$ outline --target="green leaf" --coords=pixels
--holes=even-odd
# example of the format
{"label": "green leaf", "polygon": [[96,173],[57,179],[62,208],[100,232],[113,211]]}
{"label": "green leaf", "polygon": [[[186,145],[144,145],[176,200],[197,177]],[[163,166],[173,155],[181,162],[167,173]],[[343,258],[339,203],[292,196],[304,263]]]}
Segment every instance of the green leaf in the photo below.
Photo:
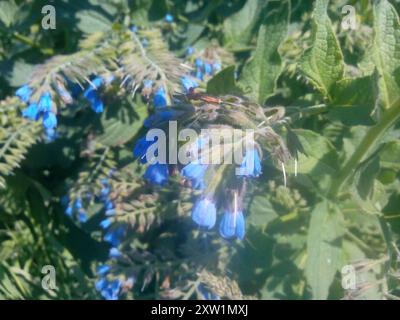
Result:
{"label": "green leaf", "polygon": [[372,75],[358,78],[344,79],[334,84],[332,88],[332,103],[335,105],[346,106],[350,107],[357,106],[361,106],[371,112],[375,106],[376,96],[374,78]]}
{"label": "green leaf", "polygon": [[271,203],[267,197],[267,194],[261,194],[254,196],[249,207],[249,213],[250,213],[248,221],[251,224],[259,228],[264,227],[272,221],[276,219],[278,216],[276,212]]}
{"label": "green leaf", "polygon": [[387,0],[383,0],[378,2],[374,9],[374,32],[375,34],[372,51],[372,57],[380,77],[378,81],[381,101],[385,109],[393,105],[400,97],[400,85],[396,78],[400,64],[400,27],[399,18],[395,9]]}
{"label": "green leaf", "polygon": [[[333,174],[338,166],[337,161],[337,154],[334,147],[327,138],[319,134],[309,130],[300,129],[292,130],[297,136],[303,148],[304,153],[299,153],[298,162],[298,173],[309,174],[312,176],[319,176],[322,174]],[[288,161],[287,172],[292,173],[294,172],[294,164],[292,160]]]}
{"label": "green leaf", "polygon": [[243,74],[240,80],[240,85],[247,91],[249,96],[260,103],[264,103],[266,99],[274,93],[276,86],[276,82],[282,71],[282,63],[280,55],[278,51],[280,45],[285,38],[288,30],[289,10],[286,2],[279,9],[269,16],[266,19],[261,26],[258,34],[257,45],[256,49],[252,58],[243,68]]}
{"label": "green leaf", "polygon": [[357,184],[357,189],[359,194],[362,199],[366,200],[372,194],[374,185],[375,178],[377,177],[380,169],[379,158],[378,156],[375,156],[366,163],[362,165],[357,174],[358,181]]}
{"label": "green leaf", "polygon": [[119,115],[111,115],[106,112],[103,114],[102,119],[103,133],[97,138],[97,142],[101,143],[102,145],[111,147],[116,146],[123,145],[134,137],[142,127],[143,122],[147,115],[147,110],[146,106],[142,103],[136,103],[133,110],[134,114],[125,114],[126,110],[122,107],[118,114]]}
{"label": "green leaf", "polygon": [[225,38],[228,43],[228,46],[235,47],[246,44],[250,41],[254,30],[258,23],[264,11],[263,9],[265,6],[265,1],[259,0],[248,0],[240,10],[224,20],[224,32]]}
{"label": "green leaf", "polygon": [[94,10],[81,10],[77,12],[76,17],[78,20],[77,24],[77,28],[81,31],[85,33],[103,32],[111,29],[112,23],[106,16]]}
{"label": "green leaf", "polygon": [[391,141],[393,142],[388,142],[383,148],[380,153],[380,163],[383,168],[391,169],[396,170],[400,170],[400,142],[398,141]]}
{"label": "green leaf", "polygon": [[14,1],[8,0],[10,1],[0,1],[0,22],[6,27],[10,27],[13,23],[15,14],[16,14],[18,10],[18,6],[16,5]]}
{"label": "green leaf", "polygon": [[218,73],[210,80],[208,81],[207,86],[207,92],[214,95],[235,94],[240,94],[240,88],[237,87],[235,81],[235,66],[229,66]]}
{"label": "green leaf", "polygon": [[6,77],[9,82],[11,86],[18,87],[26,83],[27,80],[31,75],[34,69],[33,65],[29,64],[22,60],[17,60],[12,67],[14,67],[13,68],[9,75]]}
{"label": "green leaf", "polygon": [[375,124],[375,123],[370,114],[370,110],[362,106],[355,106],[351,107],[345,106],[331,106],[326,116],[328,120],[335,121],[339,121],[347,126],[356,126],[360,125],[369,126]]}
{"label": "green leaf", "polygon": [[314,299],[326,299],[329,293],[329,289],[340,266],[342,258],[341,257],[342,237],[344,233],[344,228],[342,224],[342,214],[338,208],[333,204],[325,200],[317,204],[311,214],[310,225],[308,233],[307,246],[307,251],[308,255],[305,270],[305,274],[312,291],[312,295]]}
{"label": "green leaf", "polygon": [[327,7],[330,0],[317,0],[314,12],[313,23],[313,43],[311,48],[305,51],[305,52],[301,58],[299,65],[301,71],[316,88],[325,96],[331,100],[331,93],[332,87],[335,83],[343,78],[344,72],[344,64],[343,55],[339,43],[333,30],[332,25],[327,13]]}

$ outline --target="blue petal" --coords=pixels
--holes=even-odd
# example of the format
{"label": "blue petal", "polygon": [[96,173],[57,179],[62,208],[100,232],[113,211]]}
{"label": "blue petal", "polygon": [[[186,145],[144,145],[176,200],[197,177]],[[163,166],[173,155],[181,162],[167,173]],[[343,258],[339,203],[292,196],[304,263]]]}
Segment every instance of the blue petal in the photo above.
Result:
{"label": "blue petal", "polygon": [[74,83],[70,85],[71,89],[70,88],[72,96],[76,98],[83,90],[81,86],[77,83]]}
{"label": "blue petal", "polygon": [[100,198],[105,199],[106,199],[110,192],[110,188],[108,187],[103,187],[100,192]]}
{"label": "blue petal", "polygon": [[245,221],[243,213],[241,212],[242,211],[238,212],[236,219],[236,231],[235,229],[236,237],[242,241],[245,235]]}
{"label": "blue petal", "polygon": [[47,143],[53,142],[57,137],[58,136],[56,131],[53,127],[52,129],[46,129],[45,132],[45,139]]}
{"label": "blue petal", "polygon": [[201,58],[196,58],[195,61],[195,65],[197,68],[201,68],[203,65],[203,60],[199,59]]}
{"label": "blue petal", "polygon": [[145,89],[146,88],[148,89],[152,87],[153,83],[153,81],[151,80],[146,79],[143,81],[143,85]]}
{"label": "blue petal", "polygon": [[204,300],[220,300],[220,297],[207,289],[205,287],[203,284],[200,284],[197,288],[199,292],[202,296]]}
{"label": "blue petal", "polygon": [[125,227],[122,225],[108,231],[104,236],[104,241],[111,243],[114,247],[118,246],[120,244],[121,240],[125,233]]}
{"label": "blue petal", "polygon": [[23,102],[28,103],[29,100],[32,93],[32,89],[27,85],[25,85],[21,87],[16,91],[16,94]]}
{"label": "blue petal", "polygon": [[115,214],[115,209],[108,209],[110,210],[106,210],[105,213],[106,216],[114,216]]}
{"label": "blue petal", "polygon": [[99,266],[98,266],[96,271],[98,275],[103,275],[109,272],[110,268],[110,266],[108,265],[101,265]]}
{"label": "blue petal", "polygon": [[168,180],[169,174],[168,165],[166,164],[152,164],[148,166],[144,175],[144,178],[152,184],[161,185],[165,184]]}
{"label": "blue petal", "polygon": [[121,256],[122,255],[120,251],[116,248],[114,248],[114,247],[110,249],[109,253],[109,257],[112,258],[117,258]]}
{"label": "blue petal", "polygon": [[201,69],[202,68],[197,68],[196,73],[196,78],[202,81],[203,81],[203,73]]}
{"label": "blue petal", "polygon": [[191,79],[191,78],[187,76],[183,76],[182,78],[181,76],[181,81],[182,87],[183,87],[185,92],[189,92],[190,89],[198,87],[198,85],[196,81]]}
{"label": "blue petal", "polygon": [[203,179],[193,179],[192,181],[191,179],[192,188],[196,190],[204,190],[206,187],[206,185]]}
{"label": "blue petal", "polygon": [[108,281],[104,278],[102,278],[97,281],[96,280],[95,287],[97,291],[99,291],[103,290],[107,287],[108,283]]}
{"label": "blue petal", "polygon": [[188,179],[198,179],[203,178],[206,171],[208,167],[208,165],[204,164],[199,164],[195,162],[192,162],[185,166],[181,171],[182,176],[183,176]]}
{"label": "blue petal", "polygon": [[51,111],[51,107],[52,101],[50,93],[47,92],[42,94],[39,101],[38,106],[39,111],[44,112],[49,112]]}
{"label": "blue petal", "polygon": [[72,217],[73,213],[73,208],[70,206],[68,206],[65,211],[65,214],[70,217]]}
{"label": "blue petal", "polygon": [[169,23],[172,23],[174,19],[172,15],[171,14],[167,14],[165,17],[165,21]]}
{"label": "blue petal", "polygon": [[144,126],[147,128],[151,128],[164,122],[169,121],[175,118],[177,114],[171,110],[164,110],[162,111],[156,112],[156,113],[148,117],[144,122]]}
{"label": "blue petal", "polygon": [[81,210],[80,210],[78,214],[78,218],[81,223],[83,223],[87,222],[88,218],[87,213],[85,211]]}
{"label": "blue petal", "polygon": [[108,200],[105,204],[105,209],[108,210],[114,209],[114,205],[112,201]]}
{"label": "blue petal", "polygon": [[235,217],[233,213],[229,212],[225,212],[221,220],[219,227],[219,231],[221,236],[228,239],[233,237],[235,234],[236,225],[235,221]]}
{"label": "blue petal", "polygon": [[102,100],[98,98],[96,98],[91,101],[91,106],[92,110],[96,112],[97,113],[102,113],[104,110],[104,106]]}
{"label": "blue petal", "polygon": [[193,47],[189,46],[186,50],[186,54],[187,56],[191,56],[194,52],[194,51]]}
{"label": "blue petal", "polygon": [[145,138],[147,137],[143,137],[139,139],[138,139],[137,143],[136,143],[133,151],[133,155],[135,158],[139,158],[141,163],[147,163],[146,154],[147,151],[149,147],[157,141],[157,139],[156,139],[153,141],[149,141]]}
{"label": "blue petal", "polygon": [[252,150],[245,154],[242,164],[239,169],[238,175],[241,176],[253,177],[257,177],[262,173],[262,169],[259,155],[256,149],[252,149]]}
{"label": "blue petal", "polygon": [[42,120],[43,126],[47,129],[52,129],[56,127],[57,127],[57,119],[55,114],[51,112],[45,112],[43,118],[43,122]]}
{"label": "blue petal", "polygon": [[244,217],[242,211],[238,211],[237,213],[226,211],[223,216],[220,223],[219,227],[219,231],[221,236],[226,239],[230,239],[236,237],[242,240],[245,234],[245,222]]}
{"label": "blue petal", "polygon": [[112,220],[110,219],[106,219],[100,222],[100,226],[102,229],[106,229],[112,224]]}
{"label": "blue petal", "polygon": [[212,67],[214,71],[215,72],[219,72],[217,71],[221,70],[221,64],[217,62],[213,63]]}
{"label": "blue petal", "polygon": [[195,162],[192,162],[185,166],[181,171],[182,176],[191,181],[193,189],[202,190],[205,188],[204,177],[206,171],[209,165],[199,164]]}
{"label": "blue petal", "polygon": [[91,80],[91,83],[97,88],[98,88],[103,85],[104,81],[102,77],[96,77],[95,79]]}
{"label": "blue petal", "polygon": [[209,63],[205,63],[204,66],[204,70],[205,74],[210,75],[212,74],[212,67]]}
{"label": "blue petal", "polygon": [[167,103],[165,90],[162,88],[157,89],[157,90],[154,95],[153,102],[154,107],[159,108],[161,108],[166,107]]}
{"label": "blue petal", "polygon": [[82,202],[82,200],[78,198],[78,199],[75,200],[74,204],[74,208],[79,210],[80,209],[83,207]]}
{"label": "blue petal", "polygon": [[27,118],[31,120],[35,120],[35,121],[39,119],[39,111],[37,105],[38,104],[32,103],[26,108],[22,111],[22,113],[23,117]]}

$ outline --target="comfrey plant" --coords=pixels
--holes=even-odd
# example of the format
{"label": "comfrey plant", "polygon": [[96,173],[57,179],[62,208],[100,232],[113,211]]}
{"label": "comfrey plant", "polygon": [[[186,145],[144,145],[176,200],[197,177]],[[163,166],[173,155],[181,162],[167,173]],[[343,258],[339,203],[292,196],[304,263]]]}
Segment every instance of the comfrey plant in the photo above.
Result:
{"label": "comfrey plant", "polygon": [[[32,77],[30,82],[22,86],[16,91],[16,95],[20,98],[22,102],[27,104],[26,108],[22,110],[22,116],[30,120],[36,121],[42,118],[42,124],[45,130],[46,135],[51,138],[55,138],[55,130],[58,124],[57,115],[62,107],[72,104],[74,100],[78,95],[80,91],[84,89],[82,82],[88,83],[89,87],[84,91],[83,95],[89,102],[93,110],[97,113],[102,112],[104,108],[103,103],[100,98],[98,92],[101,86],[110,84],[114,77],[106,72],[101,76],[94,77],[89,75],[90,71],[94,69],[94,66],[87,66],[86,75],[82,73],[78,74],[78,70],[68,72],[64,69],[69,65],[68,59],[64,57],[50,61],[45,65],[38,66]],[[80,61],[74,61],[78,66],[86,61],[83,57]],[[71,59],[75,59],[74,55]],[[67,64],[59,66],[63,63]]]}
{"label": "comfrey plant", "polygon": [[[145,121],[145,126],[150,129],[146,136],[139,139],[134,148],[133,155],[143,163],[149,163],[143,178],[155,185],[166,185],[171,171],[178,170],[183,183],[202,192],[194,202],[192,212],[192,220],[205,229],[212,229],[216,223],[218,207],[224,210],[219,226],[220,235],[227,239],[237,238],[243,239],[245,232],[245,221],[243,213],[243,200],[245,196],[247,180],[259,177],[262,172],[262,145],[270,159],[283,169],[284,182],[286,186],[285,163],[292,157],[297,158],[297,150],[302,150],[301,144],[293,145],[291,154],[284,140],[276,131],[285,124],[281,108],[263,108],[257,104],[235,96],[227,96],[215,97],[193,91],[195,87],[190,87],[188,94],[174,97],[175,105],[158,107],[153,115]],[[174,147],[180,143],[176,137],[162,133],[158,138],[157,133],[164,129],[170,133],[172,124],[176,125],[175,131],[183,133],[183,141],[187,138],[189,129],[196,134],[193,128],[202,130],[202,135],[182,146],[183,152],[178,154],[194,153],[198,156],[188,162],[186,156],[181,158],[187,163],[173,162],[172,156]],[[239,155],[238,167],[232,164],[232,154]],[[242,141],[246,141],[246,149],[242,152]],[[250,132],[253,139],[249,140],[250,133],[241,134],[246,130]],[[166,156],[167,151],[166,142],[168,140],[168,160]],[[233,142],[232,135],[240,138]],[[210,133],[204,133],[208,128]],[[183,89],[187,89],[184,82]]]}

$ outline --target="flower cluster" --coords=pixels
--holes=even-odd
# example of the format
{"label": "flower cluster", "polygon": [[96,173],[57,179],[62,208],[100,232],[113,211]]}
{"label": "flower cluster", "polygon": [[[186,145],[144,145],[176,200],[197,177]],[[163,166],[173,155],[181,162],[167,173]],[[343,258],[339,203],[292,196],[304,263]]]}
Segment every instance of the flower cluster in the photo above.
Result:
{"label": "flower cluster", "polygon": [[[112,261],[122,256],[122,254],[118,248],[126,234],[127,225],[116,222],[114,218],[115,214],[115,207],[113,202],[110,198],[112,190],[109,179],[102,179],[100,182],[102,186],[99,194],[94,198],[99,202],[103,204],[103,210],[106,217],[98,224],[104,233],[103,240],[111,245],[109,252],[109,259]],[[134,277],[124,278],[119,276],[115,277],[110,272],[111,266],[107,264],[97,267],[97,274],[99,279],[96,283],[95,287],[106,300],[116,300],[122,292],[127,292],[134,284]],[[87,199],[78,198],[70,203],[69,197],[65,196],[62,201],[65,206],[66,204],[65,214],[72,219],[77,219],[81,223],[86,223],[89,217],[85,209],[84,210],[85,204],[89,203],[91,198],[90,194],[87,194]]]}
{"label": "flower cluster", "polygon": [[[241,203],[243,196],[243,191],[246,179],[257,178],[262,173],[261,162],[261,153],[257,143],[253,143],[251,148],[248,148],[242,158],[241,165],[236,169],[235,182],[234,184],[242,187],[236,187],[230,196],[224,198],[229,200],[222,204],[223,213],[219,225],[219,232],[222,237],[226,239],[243,239],[245,235],[245,221]],[[213,228],[217,222],[218,203],[215,199],[216,191],[217,187],[213,181],[213,177],[218,168],[224,168],[224,166],[213,165],[204,163],[196,159],[181,167],[179,171],[184,183],[189,187],[202,192],[202,194],[195,202],[192,209],[192,219],[199,226],[208,230]],[[157,162],[146,158],[151,154],[147,151],[156,143],[157,139],[147,140],[144,136],[137,141],[132,154],[143,164],[151,162],[147,167],[144,176],[145,180],[154,185],[165,185],[169,179],[170,172],[176,172],[176,166]],[[160,101],[165,101],[164,91],[158,90],[159,98],[155,96],[153,102],[157,112],[150,116],[145,122],[145,126],[149,129],[155,127],[174,119],[179,119],[179,113],[178,108],[167,108],[165,104],[160,104]],[[209,137],[200,136],[191,148],[197,148],[196,154],[201,154],[203,148],[208,147],[209,141]],[[192,86],[192,78],[190,76],[182,78],[182,86],[185,90],[189,87],[193,89],[195,82]]]}
{"label": "flower cluster", "polygon": [[104,207],[106,218],[100,222],[100,226],[105,232],[103,239],[112,245],[112,249],[116,250],[120,243],[126,233],[126,226],[122,224],[114,224],[115,208],[114,204],[110,198],[111,187],[107,179],[103,179],[101,182],[103,187],[102,187],[100,195],[100,200],[104,205]]}
{"label": "flower cluster", "polygon": [[188,47],[186,50],[186,56],[190,64],[193,65],[193,70],[191,74],[193,76],[199,80],[203,81],[208,79],[219,71],[221,70],[221,60],[215,50],[211,48],[206,48],[208,49],[203,50],[197,54],[193,47]]}
{"label": "flower cluster", "polygon": [[[54,88],[50,88],[39,93],[27,84],[24,85],[16,91],[16,96],[28,106],[22,110],[22,116],[28,119],[35,121],[42,119],[42,123],[47,137],[51,139],[55,139],[56,135],[55,130],[58,124],[57,116],[58,110],[56,102],[61,102],[67,104],[71,104],[74,98],[78,96],[83,89],[80,84],[74,83],[69,84],[70,90],[68,90],[64,84],[57,82]],[[103,112],[104,108],[104,105],[98,94],[98,90],[104,85],[110,84],[114,78],[113,76],[106,76],[102,77],[98,76],[93,78],[90,82],[90,84],[83,94],[90,104],[93,111],[97,113]]]}
{"label": "flower cluster", "polygon": [[[160,124],[177,118],[179,116],[179,112],[171,108],[167,108],[167,95],[165,89],[161,87],[155,89],[153,97],[153,104],[155,111],[155,113],[149,116],[144,122],[144,126],[149,129],[156,127]],[[165,185],[169,178],[170,169],[168,165],[151,161],[151,164],[148,165],[144,175],[145,180],[154,185]],[[150,162],[146,157],[147,150],[158,140],[148,141],[145,136],[137,140],[137,142],[133,150],[133,156],[143,164]],[[184,76],[181,78],[183,90],[187,90],[197,86],[197,83],[189,76]],[[153,82],[149,80],[145,80],[143,85],[142,94],[147,97],[152,91]]]}
{"label": "flower cluster", "polygon": [[[135,277],[115,276],[112,272],[112,266],[104,264],[97,267],[96,273],[99,278],[95,285],[96,290],[100,292],[104,299],[109,300],[119,300],[120,295],[130,290],[133,286],[135,282]],[[120,254],[114,247],[110,251],[110,257],[113,258],[117,253],[118,257]]]}
{"label": "flower cluster", "polygon": [[69,217],[72,218],[76,218],[80,221],[78,222],[84,223],[88,220],[88,216],[86,211],[83,206],[83,203],[81,198],[77,198],[72,204],[68,204],[69,202],[69,198],[70,197],[66,196],[63,201],[67,206],[65,210],[65,214]]}
{"label": "flower cluster", "polygon": [[[165,102],[167,98],[164,90],[157,90],[153,100],[155,113],[145,120],[144,125],[149,129],[155,128],[160,129],[168,128],[171,120],[176,120],[180,129],[194,128],[198,130],[209,129],[216,129],[221,133],[226,129],[239,130],[243,135],[240,141],[246,145],[235,165],[222,163],[216,164],[201,160],[209,155],[210,143],[215,138],[202,134],[185,150],[200,156],[192,159],[184,164],[170,164],[166,162],[158,162],[158,144],[157,136],[150,140],[145,137],[140,138],[135,145],[133,152],[134,157],[147,166],[144,176],[145,180],[152,184],[164,186],[168,183],[170,174],[179,172],[183,185],[193,189],[195,194],[200,194],[194,202],[191,215],[194,222],[201,228],[209,230],[216,226],[218,212],[222,212],[218,223],[220,235],[225,239],[243,239],[245,235],[245,216],[243,208],[243,200],[246,194],[246,186],[248,181],[258,177],[262,174],[263,148],[267,152],[273,162],[277,163],[282,170],[286,186],[286,176],[284,163],[291,158],[296,159],[297,147],[292,145],[293,152],[291,152],[278,131],[284,121],[284,113],[278,108],[271,108],[266,111],[262,106],[234,96],[213,97],[195,90],[197,83],[192,76],[188,75],[181,78],[182,87],[186,94],[174,98],[174,106],[168,107]],[[217,149],[225,150],[224,144],[218,136],[219,142]],[[246,132],[251,127],[250,137]],[[236,153],[236,146],[230,152]],[[151,156],[157,159],[147,159]]]}
{"label": "flower cluster", "polygon": [[55,106],[53,104],[52,98],[50,92],[45,92],[41,94],[38,101],[30,101],[33,91],[28,85],[24,85],[16,91],[16,95],[20,98],[22,102],[23,102],[29,105],[22,111],[22,115],[26,118],[36,121],[42,118],[42,124],[45,129],[47,134],[50,136],[54,135],[54,130],[57,126],[57,122]]}

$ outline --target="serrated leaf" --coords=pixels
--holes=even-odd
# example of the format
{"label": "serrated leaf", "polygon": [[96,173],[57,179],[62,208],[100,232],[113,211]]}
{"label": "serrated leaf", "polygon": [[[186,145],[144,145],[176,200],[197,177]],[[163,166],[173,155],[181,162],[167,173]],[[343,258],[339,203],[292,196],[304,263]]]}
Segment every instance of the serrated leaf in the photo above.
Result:
{"label": "serrated leaf", "polygon": [[375,121],[372,119],[370,110],[363,106],[354,106],[350,107],[346,106],[333,106],[330,107],[326,116],[327,119],[333,121],[339,121],[347,126],[360,126],[358,125],[369,126],[375,124]]}
{"label": "serrated leaf", "polygon": [[[300,152],[298,159],[298,173],[309,174],[313,176],[318,176],[322,174],[333,174],[337,167],[337,154],[333,146],[327,138],[312,131],[301,129],[292,130],[297,136],[304,150],[303,149],[304,154]],[[292,160],[288,161],[287,172],[292,173],[294,172],[294,164]]]}
{"label": "serrated leaf", "polygon": [[213,95],[236,94],[240,94],[240,89],[236,86],[235,79],[235,66],[229,66],[218,73],[211,79],[207,82],[207,92]]}
{"label": "serrated leaf", "polygon": [[301,59],[299,65],[302,72],[322,94],[331,99],[331,93],[332,87],[335,83],[343,78],[344,72],[344,64],[343,55],[339,43],[333,30],[332,25],[327,13],[327,7],[330,0],[317,0],[313,16],[313,41],[311,49],[306,50]]}
{"label": "serrated leaf", "polygon": [[262,195],[261,193],[257,195],[252,198],[249,208],[249,215],[248,222],[253,225],[257,227],[264,227],[270,222],[277,218],[278,216],[271,203],[268,199],[266,194]]}
{"label": "serrated leaf", "polygon": [[307,248],[307,261],[305,269],[305,273],[307,281],[311,288],[313,299],[323,300],[327,298],[329,293],[329,289],[340,266],[341,262],[341,243],[344,232],[344,228],[342,224],[342,214],[338,208],[333,204],[325,200],[317,204],[311,213],[310,226],[308,231]]}
{"label": "serrated leaf", "polygon": [[276,82],[282,70],[282,63],[280,55],[278,51],[280,45],[287,35],[289,14],[287,3],[285,2],[279,9],[269,16],[266,19],[261,26],[258,34],[257,45],[254,55],[251,61],[246,64],[243,69],[243,74],[240,80],[240,85],[247,91],[249,96],[260,103],[264,103],[267,98],[274,93],[276,86]]}
{"label": "serrated leaf", "polygon": [[224,32],[225,38],[228,43],[228,46],[236,47],[240,44],[245,44],[249,42],[251,38],[253,29],[256,27],[259,20],[263,11],[262,9],[265,5],[265,1],[255,0],[248,0],[240,10],[224,20]]}
{"label": "serrated leaf", "polygon": [[372,51],[373,59],[380,77],[378,81],[381,102],[384,108],[388,108],[394,104],[400,97],[400,84],[396,78],[400,65],[400,25],[399,18],[395,9],[387,0],[383,0],[378,2],[374,9],[374,32],[375,34]]}
{"label": "serrated leaf", "polygon": [[375,89],[374,77],[372,75],[364,77],[344,79],[337,82],[332,88],[332,104],[342,106],[354,107],[355,106],[361,106],[371,112],[375,105],[376,98]]}

